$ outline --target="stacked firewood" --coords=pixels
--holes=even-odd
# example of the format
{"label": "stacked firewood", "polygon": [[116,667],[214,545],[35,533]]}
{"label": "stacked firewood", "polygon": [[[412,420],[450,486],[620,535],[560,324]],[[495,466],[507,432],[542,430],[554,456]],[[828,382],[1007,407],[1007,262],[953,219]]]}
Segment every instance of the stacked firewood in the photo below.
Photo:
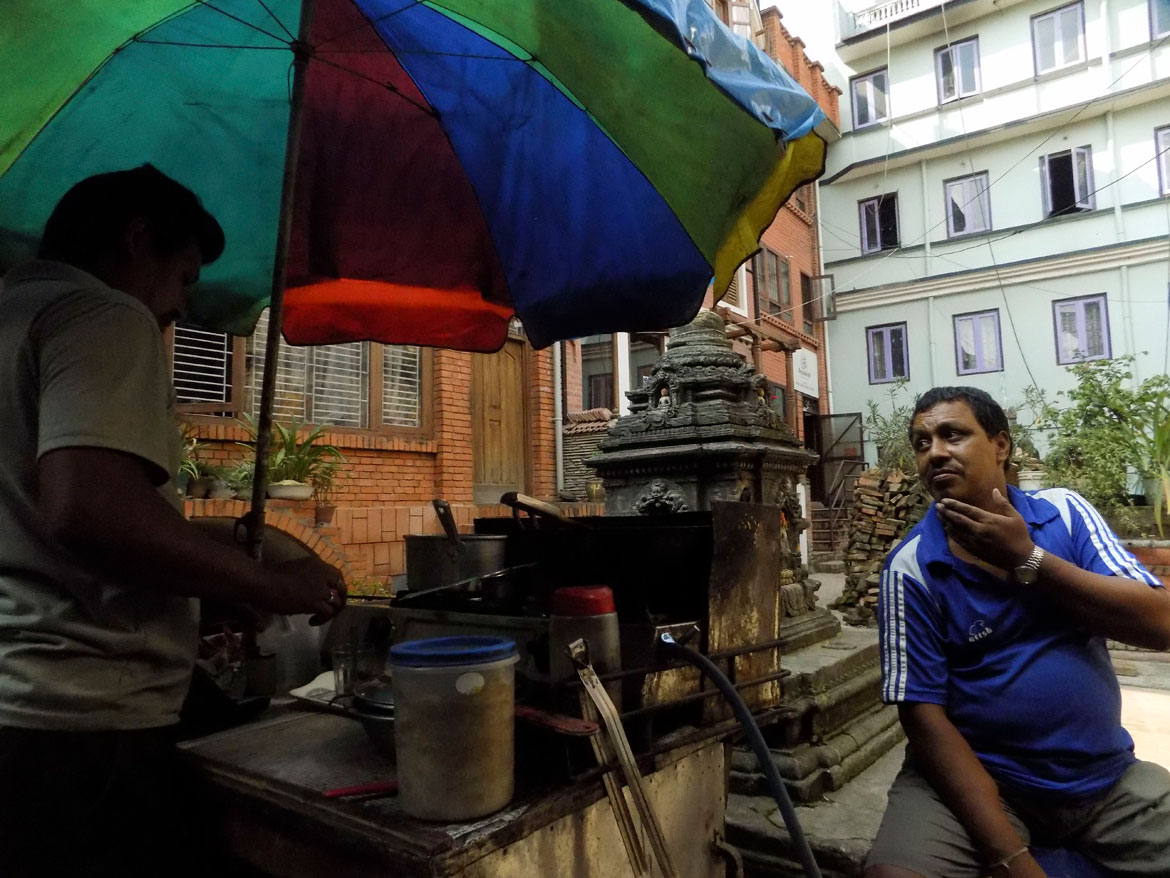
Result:
{"label": "stacked firewood", "polygon": [[877,624],[875,615],[880,583],[880,571],[887,554],[922,516],[929,504],[929,498],[921,488],[917,479],[897,471],[885,472],[871,468],[857,479],[848,529],[849,537],[845,556],[846,580],[843,594],[831,606],[842,611],[846,623],[862,626]]}

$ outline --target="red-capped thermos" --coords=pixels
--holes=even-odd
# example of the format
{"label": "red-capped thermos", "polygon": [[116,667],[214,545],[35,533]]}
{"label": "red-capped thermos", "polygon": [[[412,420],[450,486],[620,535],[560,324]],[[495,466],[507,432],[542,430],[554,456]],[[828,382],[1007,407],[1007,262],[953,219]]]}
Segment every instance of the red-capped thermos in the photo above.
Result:
{"label": "red-capped thermos", "polygon": [[[557,589],[553,594],[550,621],[550,676],[554,684],[577,679],[576,669],[564,650],[566,646],[580,637],[587,641],[593,666],[600,676],[619,671],[621,667],[620,643],[618,621],[611,589],[605,586],[576,586]],[[621,710],[621,681],[606,682],[606,689],[617,708]]]}

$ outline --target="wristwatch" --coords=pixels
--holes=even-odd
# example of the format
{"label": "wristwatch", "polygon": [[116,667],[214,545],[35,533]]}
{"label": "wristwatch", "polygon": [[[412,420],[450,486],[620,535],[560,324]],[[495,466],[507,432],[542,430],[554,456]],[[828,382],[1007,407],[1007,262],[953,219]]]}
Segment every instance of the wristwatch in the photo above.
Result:
{"label": "wristwatch", "polygon": [[1014,568],[1012,572],[1013,578],[1018,584],[1028,586],[1032,585],[1037,581],[1040,566],[1046,552],[1038,546],[1034,547],[1027,560],[1021,565]]}

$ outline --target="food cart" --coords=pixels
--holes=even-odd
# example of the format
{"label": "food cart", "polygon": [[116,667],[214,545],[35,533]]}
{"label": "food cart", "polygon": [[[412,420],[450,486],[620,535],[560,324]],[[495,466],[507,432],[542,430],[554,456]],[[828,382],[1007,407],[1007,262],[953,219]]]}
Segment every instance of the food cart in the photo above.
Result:
{"label": "food cart", "polygon": [[394,781],[397,768],[349,714],[306,710],[288,699],[278,699],[259,720],[181,745],[205,814],[214,814],[213,843],[234,859],[273,875],[534,876],[635,875],[603,777],[619,768],[612,760],[600,765],[578,730],[566,732],[548,712],[566,702],[551,700],[548,682],[547,596],[555,587],[606,582],[613,590],[621,624],[623,670],[612,677],[623,689],[622,718],[650,803],[679,876],[706,878],[735,874],[736,854],[722,842],[729,759],[727,749],[739,726],[694,669],[657,662],[652,648],[657,632],[695,633],[694,646],[722,664],[762,725],[786,715],[780,702],[777,587],[780,561],[774,508],[743,503],[716,503],[710,513],[584,519],[572,525],[518,518],[478,520],[475,532],[507,535],[509,564],[524,571],[523,586],[503,604],[457,591],[434,593],[418,600],[352,603],[336,627],[368,630],[371,619],[390,617],[397,640],[470,631],[494,631],[514,638],[520,647],[515,796],[507,808],[483,818],[451,824],[410,819],[392,794],[329,798],[325,791]]}

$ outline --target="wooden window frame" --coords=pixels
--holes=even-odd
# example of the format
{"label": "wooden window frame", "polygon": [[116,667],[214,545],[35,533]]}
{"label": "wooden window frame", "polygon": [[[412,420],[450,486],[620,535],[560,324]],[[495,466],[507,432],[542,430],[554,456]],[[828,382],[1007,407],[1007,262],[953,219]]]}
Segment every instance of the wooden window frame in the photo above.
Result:
{"label": "wooden window frame", "polygon": [[[791,266],[786,258],[765,246],[753,256],[753,291],[755,308],[757,317],[767,314],[791,325],[793,321],[793,312],[791,282]],[[772,277],[768,267],[769,256],[776,261],[776,299],[771,298],[769,281]]]}

